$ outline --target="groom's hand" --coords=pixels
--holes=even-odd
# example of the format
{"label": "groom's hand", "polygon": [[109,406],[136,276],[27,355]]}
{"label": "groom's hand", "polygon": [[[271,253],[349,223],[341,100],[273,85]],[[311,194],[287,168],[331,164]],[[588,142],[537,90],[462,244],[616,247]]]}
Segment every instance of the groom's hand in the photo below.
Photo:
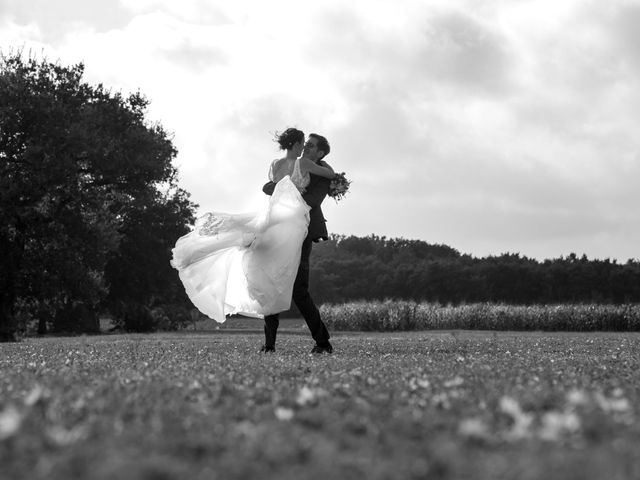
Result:
{"label": "groom's hand", "polygon": [[262,190],[265,194],[270,195],[272,195],[276,184],[273,182],[268,182],[263,186]]}

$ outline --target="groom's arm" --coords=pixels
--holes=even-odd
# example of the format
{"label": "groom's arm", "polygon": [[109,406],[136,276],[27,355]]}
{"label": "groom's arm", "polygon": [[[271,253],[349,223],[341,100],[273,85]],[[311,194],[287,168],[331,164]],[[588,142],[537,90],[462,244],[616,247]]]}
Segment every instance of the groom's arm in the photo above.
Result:
{"label": "groom's arm", "polygon": [[273,182],[268,182],[263,186],[262,190],[265,194],[270,195],[272,195],[276,184]]}

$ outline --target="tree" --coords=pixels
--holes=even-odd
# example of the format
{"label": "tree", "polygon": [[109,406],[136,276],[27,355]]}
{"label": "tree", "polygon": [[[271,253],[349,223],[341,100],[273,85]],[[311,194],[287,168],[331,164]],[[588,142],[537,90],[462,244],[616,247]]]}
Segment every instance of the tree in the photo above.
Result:
{"label": "tree", "polygon": [[567,257],[539,262],[516,253],[476,258],[461,254],[450,246],[430,244],[419,240],[380,237],[373,235],[366,237],[335,235],[315,246],[311,266],[311,293],[318,302],[335,303],[357,300],[384,299],[388,298],[446,303],[477,302],[501,302],[519,304],[572,302],[640,302],[640,264],[634,259],[623,265],[611,260],[590,260],[584,255],[571,254]]}
{"label": "tree", "polygon": [[155,207],[172,209],[179,203],[178,214],[165,217],[175,227],[173,233],[184,231],[193,219],[193,206],[188,200],[188,194],[177,187],[177,173],[171,162],[177,153],[169,137],[160,125],[150,125],[144,118],[148,102],[139,92],[126,97],[106,90],[102,85],[92,86],[82,81],[84,66],[80,64],[68,67],[13,52],[7,55],[0,55],[0,249],[0,338],[13,339],[19,326],[16,318],[27,316],[48,316],[57,330],[73,329],[78,316],[88,317],[95,329],[97,310],[108,294],[110,285],[105,274],[105,266],[125,242],[131,212]]}
{"label": "tree", "polygon": [[176,271],[170,266],[171,250],[177,238],[188,232],[186,220],[193,221],[193,206],[184,190],[177,190],[168,195],[159,196],[157,192],[148,192],[159,197],[154,199],[140,198],[137,204],[128,205],[123,212],[122,240],[119,249],[111,254],[105,270],[109,291],[103,306],[109,310],[123,329],[130,331],[149,331],[157,327],[160,318],[164,328],[171,328],[189,321],[189,309],[193,308],[177,275]]}

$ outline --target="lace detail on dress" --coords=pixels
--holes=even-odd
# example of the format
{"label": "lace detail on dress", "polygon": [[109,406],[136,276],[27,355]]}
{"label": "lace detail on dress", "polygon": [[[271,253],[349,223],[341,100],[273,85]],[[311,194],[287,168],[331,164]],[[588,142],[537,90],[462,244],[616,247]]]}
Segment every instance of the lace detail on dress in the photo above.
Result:
{"label": "lace detail on dress", "polygon": [[300,166],[300,159],[296,159],[291,167],[289,162],[283,159],[279,160],[274,160],[271,165],[269,171],[269,180],[272,182],[277,183],[287,176],[289,176],[292,182],[300,193],[304,193],[310,182],[310,175],[308,172],[304,175],[302,174]]}
{"label": "lace detail on dress", "polygon": [[225,223],[225,219],[223,216],[217,215],[213,213],[207,213],[200,218],[198,222],[199,224],[197,227],[199,234],[203,236],[213,236],[218,234]]}
{"label": "lace detail on dress", "polygon": [[293,171],[291,175],[291,180],[301,193],[304,193],[306,189],[310,182],[310,175],[308,172],[304,175],[302,174],[300,166],[300,159],[296,159],[295,163],[294,161]]}

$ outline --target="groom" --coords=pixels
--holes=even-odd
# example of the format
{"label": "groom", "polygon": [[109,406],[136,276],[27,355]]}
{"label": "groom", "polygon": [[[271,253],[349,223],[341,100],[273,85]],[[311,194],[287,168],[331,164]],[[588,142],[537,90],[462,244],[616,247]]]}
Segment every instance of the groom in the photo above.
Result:
{"label": "groom", "polygon": [[[318,354],[333,352],[333,348],[329,341],[330,335],[325,325],[321,319],[319,311],[309,293],[309,261],[312,248],[312,242],[328,239],[326,224],[320,205],[328,193],[331,180],[311,174],[309,183],[302,197],[311,208],[310,213],[310,221],[307,235],[302,244],[300,263],[293,289],[293,300],[303,316],[316,343],[311,352]],[[326,138],[317,134],[310,134],[304,148],[303,155],[315,162],[322,165],[324,163],[323,158],[330,153],[330,147]],[[262,348],[261,352],[274,352],[277,331],[279,324],[279,314],[265,315],[265,344]],[[274,182],[269,182],[263,186],[264,193],[271,195],[275,187]]]}

